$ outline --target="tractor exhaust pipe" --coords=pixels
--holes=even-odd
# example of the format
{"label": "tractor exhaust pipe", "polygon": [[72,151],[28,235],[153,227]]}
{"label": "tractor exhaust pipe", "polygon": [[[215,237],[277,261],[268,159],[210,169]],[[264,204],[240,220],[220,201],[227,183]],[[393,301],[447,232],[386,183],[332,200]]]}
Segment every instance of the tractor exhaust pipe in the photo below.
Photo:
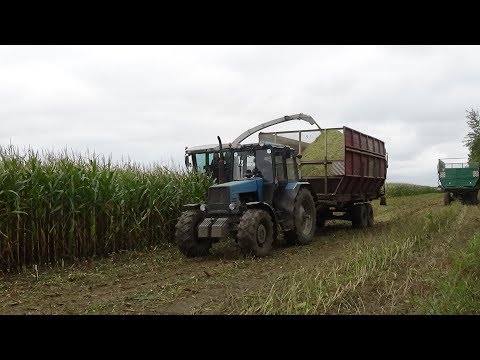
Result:
{"label": "tractor exhaust pipe", "polygon": [[217,136],[217,137],[219,144],[219,157],[220,159],[218,168],[219,170],[218,179],[218,183],[221,184],[225,182],[225,163],[223,153],[223,149],[221,140],[219,136]]}

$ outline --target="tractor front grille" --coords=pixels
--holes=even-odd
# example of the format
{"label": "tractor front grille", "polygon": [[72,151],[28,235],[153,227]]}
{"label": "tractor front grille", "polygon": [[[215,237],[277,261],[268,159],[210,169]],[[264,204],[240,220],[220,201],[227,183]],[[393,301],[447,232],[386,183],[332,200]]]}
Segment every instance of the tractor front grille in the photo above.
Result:
{"label": "tractor front grille", "polygon": [[209,189],[208,200],[208,207],[209,211],[228,211],[228,206],[230,202],[230,196],[228,187],[214,187]]}

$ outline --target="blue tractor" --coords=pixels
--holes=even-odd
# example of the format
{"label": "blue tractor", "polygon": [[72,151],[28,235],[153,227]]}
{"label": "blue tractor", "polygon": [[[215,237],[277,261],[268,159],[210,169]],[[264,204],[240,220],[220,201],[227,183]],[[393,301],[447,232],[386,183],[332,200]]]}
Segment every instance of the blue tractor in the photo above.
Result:
{"label": "blue tractor", "polygon": [[242,134],[232,143],[224,148],[219,138],[219,145],[187,150],[186,164],[205,171],[211,171],[214,176],[218,178],[218,183],[208,189],[208,200],[204,203],[185,205],[185,210],[180,217],[176,225],[176,242],[181,252],[188,257],[206,256],[213,244],[223,238],[230,238],[236,241],[243,253],[258,256],[268,255],[280,232],[283,232],[286,242],[292,244],[306,244],[312,241],[316,226],[316,196],[309,182],[303,182],[299,180],[295,150],[290,146],[269,142],[262,142],[250,144],[240,144],[241,141],[257,131],[274,124],[295,119],[300,119],[316,124],[308,115],[298,114],[273,120],[249,130]]}

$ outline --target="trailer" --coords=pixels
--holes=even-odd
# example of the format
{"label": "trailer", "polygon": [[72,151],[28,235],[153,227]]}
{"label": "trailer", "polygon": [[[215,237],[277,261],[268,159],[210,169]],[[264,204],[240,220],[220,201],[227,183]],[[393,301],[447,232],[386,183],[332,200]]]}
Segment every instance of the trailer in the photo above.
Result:
{"label": "trailer", "polygon": [[[373,199],[380,199],[380,205],[386,205],[385,186],[388,164],[388,157],[384,142],[374,137],[345,126],[336,128],[291,131],[259,132],[259,142],[270,141],[291,146],[297,152],[300,181],[308,182],[314,195],[317,212],[317,225],[323,226],[325,220],[334,219],[350,220],[355,227],[373,226],[373,210],[370,203]],[[318,137],[324,137],[324,145],[317,157],[304,160],[303,155]],[[322,171],[322,176],[316,176],[308,175],[312,167]],[[330,144],[328,139],[335,134],[337,142]],[[332,144],[336,148],[331,151]]]}
{"label": "trailer", "polygon": [[480,169],[478,162],[471,162],[466,159],[460,158],[445,158],[443,159],[439,159],[437,167],[439,186],[444,192],[444,205],[450,205],[451,202],[457,199],[459,199],[463,205],[478,205],[478,192],[480,187],[479,174]]}

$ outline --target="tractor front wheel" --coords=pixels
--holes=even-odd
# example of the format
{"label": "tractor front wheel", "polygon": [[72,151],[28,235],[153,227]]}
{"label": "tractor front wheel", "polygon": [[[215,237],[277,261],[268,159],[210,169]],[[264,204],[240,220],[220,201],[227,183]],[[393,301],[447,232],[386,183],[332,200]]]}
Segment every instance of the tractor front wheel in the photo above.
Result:
{"label": "tractor front wheel", "polygon": [[204,218],[204,214],[199,210],[188,210],[183,212],[176,225],[176,229],[175,236],[177,245],[182,253],[188,257],[207,256],[212,245],[212,240],[207,238],[198,238],[198,226]]}
{"label": "tractor front wheel", "polygon": [[266,256],[271,252],[273,241],[273,235],[274,231],[272,219],[270,215],[267,211],[259,209],[248,209],[243,214],[238,225],[237,241],[241,251],[245,254],[252,254],[258,257]]}

